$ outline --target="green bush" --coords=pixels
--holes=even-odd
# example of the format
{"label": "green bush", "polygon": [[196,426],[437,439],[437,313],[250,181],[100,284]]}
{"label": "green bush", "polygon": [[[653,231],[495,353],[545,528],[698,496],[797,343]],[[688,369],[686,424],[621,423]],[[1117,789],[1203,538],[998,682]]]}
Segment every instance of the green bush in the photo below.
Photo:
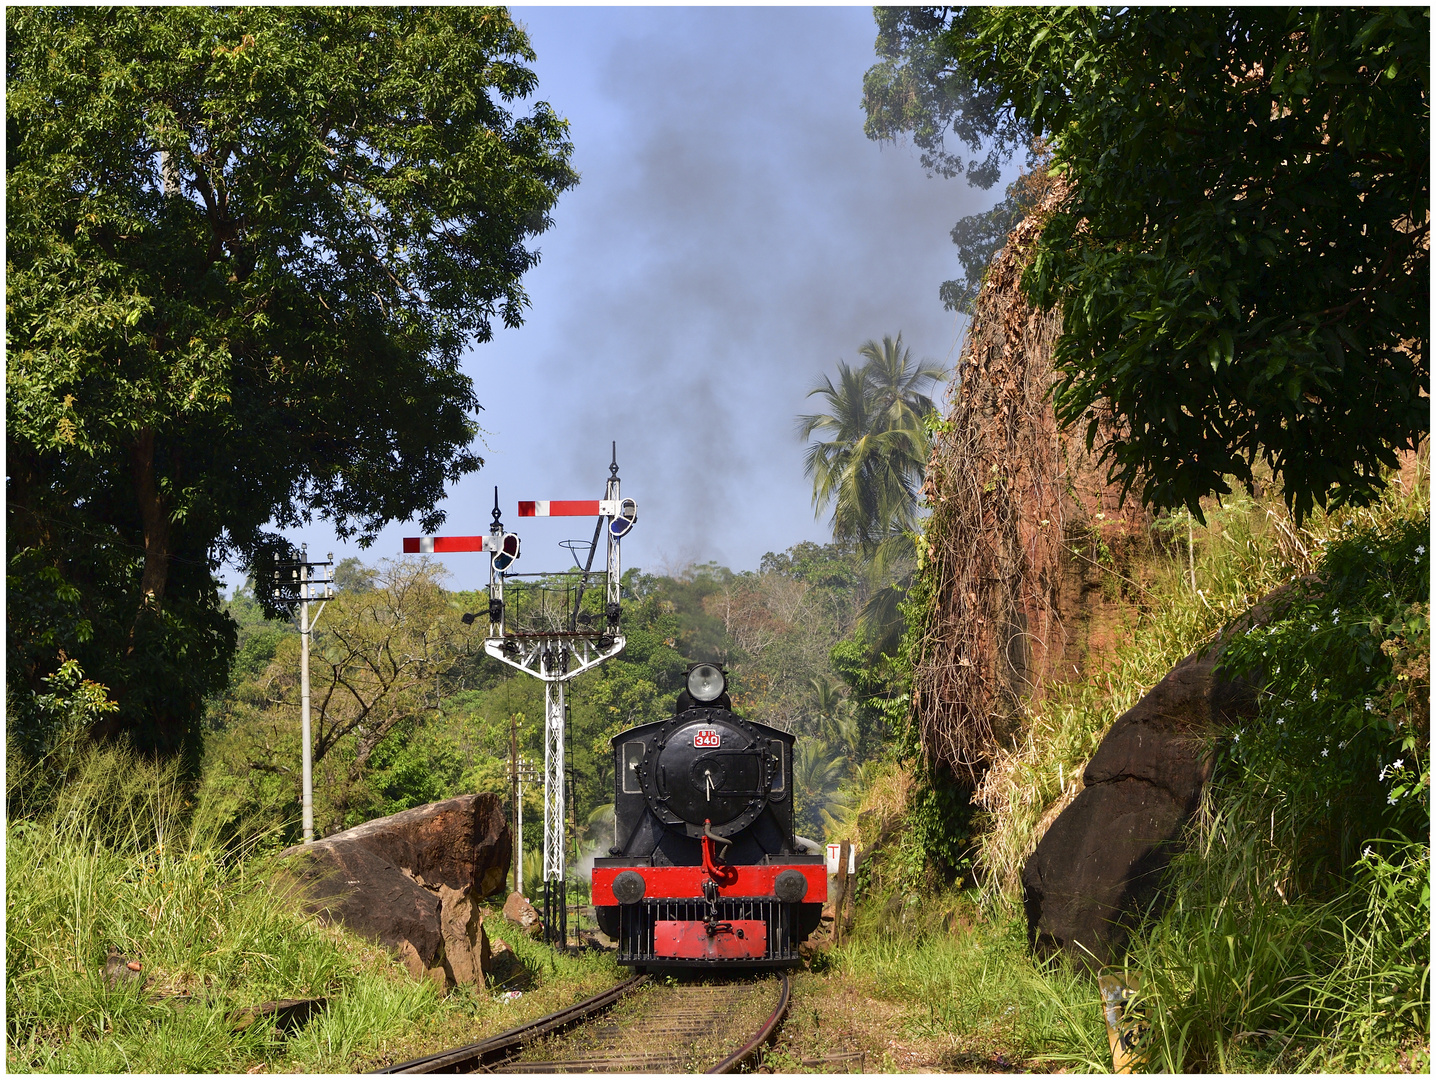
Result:
{"label": "green bush", "polygon": [[1173,905],[1134,945],[1130,963],[1146,974],[1141,998],[1152,1020],[1153,1066],[1174,1071],[1199,1069],[1376,1070],[1393,1068],[1429,1043],[1429,560],[1426,553],[1429,519],[1397,519],[1339,531],[1311,579],[1294,584],[1267,625],[1252,629],[1227,646],[1222,663],[1262,685],[1257,718],[1218,738],[1216,771],[1193,849],[1174,863]]}

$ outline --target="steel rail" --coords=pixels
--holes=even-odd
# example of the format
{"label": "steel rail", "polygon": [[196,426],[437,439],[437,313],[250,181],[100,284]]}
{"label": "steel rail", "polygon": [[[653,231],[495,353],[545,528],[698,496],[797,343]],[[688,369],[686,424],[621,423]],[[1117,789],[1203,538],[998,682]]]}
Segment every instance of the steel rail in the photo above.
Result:
{"label": "steel rail", "polygon": [[782,974],[782,981],[779,1001],[759,1032],[738,1050],[707,1071],[710,1075],[734,1072],[749,1061],[768,1042],[785,1016],[789,1006],[791,989],[790,975],[785,970]]}
{"label": "steel rail", "polygon": [[649,976],[640,975],[566,1008],[482,1041],[376,1070],[372,1074],[427,1073],[456,1073],[473,1071],[508,1056],[539,1037],[553,1033],[592,1016],[610,1007],[626,994],[648,980]]}

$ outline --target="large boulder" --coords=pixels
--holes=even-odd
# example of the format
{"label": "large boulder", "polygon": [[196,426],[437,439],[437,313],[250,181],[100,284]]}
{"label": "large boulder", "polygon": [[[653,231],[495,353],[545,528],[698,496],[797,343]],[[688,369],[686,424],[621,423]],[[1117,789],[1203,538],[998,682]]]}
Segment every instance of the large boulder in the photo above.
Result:
{"label": "large boulder", "polygon": [[1255,690],[1249,682],[1223,677],[1217,666],[1218,646],[1188,655],[1154,688],[1113,724],[1085,769],[1082,790],[1052,823],[1023,869],[1022,879],[1030,945],[1039,956],[1063,952],[1092,967],[1116,961],[1135,920],[1160,896],[1161,875],[1175,853],[1210,776],[1209,736],[1255,710]]}
{"label": "large boulder", "polygon": [[502,887],[511,858],[511,840],[499,797],[491,794],[461,796],[380,818],[307,845],[296,845],[281,853],[283,876],[306,910],[392,948],[414,977],[428,977],[445,986],[482,981],[485,946],[479,902]]}

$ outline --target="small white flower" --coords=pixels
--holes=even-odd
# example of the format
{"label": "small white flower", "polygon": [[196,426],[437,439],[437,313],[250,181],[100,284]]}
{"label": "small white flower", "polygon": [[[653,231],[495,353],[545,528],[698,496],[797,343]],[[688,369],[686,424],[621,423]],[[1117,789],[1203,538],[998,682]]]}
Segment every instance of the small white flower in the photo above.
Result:
{"label": "small white flower", "polygon": [[1395,805],[1397,802],[1397,796],[1393,794],[1388,797],[1388,805]]}
{"label": "small white flower", "polygon": [[1238,732],[1233,734],[1233,743],[1239,742],[1240,736],[1240,732]]}
{"label": "small white flower", "polygon": [[1418,545],[1415,549],[1417,555],[1424,555],[1426,550],[1424,545]]}
{"label": "small white flower", "polygon": [[1362,858],[1370,858],[1373,854],[1373,849],[1369,846],[1365,846],[1362,853]]}
{"label": "small white flower", "polygon": [[1388,766],[1383,766],[1380,770],[1378,774],[1378,781],[1384,781],[1387,775],[1388,771]]}
{"label": "small white flower", "polygon": [[1369,699],[1365,699],[1365,711],[1373,711],[1373,702]]}
{"label": "small white flower", "polygon": [[1400,769],[1404,766],[1404,759],[1398,758],[1390,765],[1393,771]]}
{"label": "small white flower", "polygon": [[1275,721],[1277,725],[1284,725],[1284,718],[1279,718]]}
{"label": "small white flower", "polygon": [[1313,689],[1311,693],[1311,700],[1314,702],[1318,700],[1318,690]]}
{"label": "small white flower", "polygon": [[1390,590],[1384,594],[1384,598],[1390,598],[1392,594],[1391,594]]}
{"label": "small white flower", "polygon": [[1329,749],[1323,748],[1320,755],[1324,758],[1329,756]]}
{"label": "small white flower", "polygon": [[1318,624],[1314,623],[1311,626],[1311,631],[1316,633],[1319,629]]}

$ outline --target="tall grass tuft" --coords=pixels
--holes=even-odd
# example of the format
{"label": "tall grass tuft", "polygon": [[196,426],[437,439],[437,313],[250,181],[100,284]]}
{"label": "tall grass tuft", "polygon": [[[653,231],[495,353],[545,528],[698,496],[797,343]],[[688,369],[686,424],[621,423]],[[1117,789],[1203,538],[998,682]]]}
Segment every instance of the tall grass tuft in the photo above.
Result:
{"label": "tall grass tuft", "polygon": [[[355,957],[375,950],[315,923],[271,893],[263,867],[223,854],[192,821],[176,768],[143,760],[121,748],[94,748],[76,758],[50,809],[7,823],[6,945],[7,1065],[12,1071],[229,1071],[270,1055],[267,1024],[231,1032],[228,1013],[269,999],[331,995],[355,980]],[[102,969],[111,950],[141,964],[146,984],[106,985]]]}

